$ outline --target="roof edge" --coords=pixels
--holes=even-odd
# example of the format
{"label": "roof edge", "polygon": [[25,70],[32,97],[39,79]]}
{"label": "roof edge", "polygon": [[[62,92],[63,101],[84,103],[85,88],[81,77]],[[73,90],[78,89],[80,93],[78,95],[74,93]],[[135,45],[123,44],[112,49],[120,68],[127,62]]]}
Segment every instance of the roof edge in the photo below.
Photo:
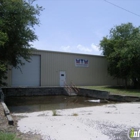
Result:
{"label": "roof edge", "polygon": [[36,49],[31,52],[48,52],[55,53],[68,54],[81,55],[89,56],[102,57],[106,57],[102,55],[96,55],[92,54],[94,55],[90,54],[84,54],[80,53],[68,52],[55,51],[49,50],[42,50]]}

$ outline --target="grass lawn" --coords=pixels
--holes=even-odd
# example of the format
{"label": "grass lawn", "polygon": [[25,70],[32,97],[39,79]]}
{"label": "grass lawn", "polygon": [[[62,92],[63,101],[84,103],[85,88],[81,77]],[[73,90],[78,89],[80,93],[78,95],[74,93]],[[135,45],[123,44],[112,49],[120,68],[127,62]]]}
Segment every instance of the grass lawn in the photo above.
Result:
{"label": "grass lawn", "polygon": [[15,134],[10,133],[6,133],[0,132],[0,140],[21,140],[17,138]]}
{"label": "grass lawn", "polygon": [[140,97],[140,89],[126,89],[123,87],[119,87],[105,86],[81,86],[81,88],[92,89],[106,91],[110,92],[110,94],[116,94],[125,95],[136,96]]}

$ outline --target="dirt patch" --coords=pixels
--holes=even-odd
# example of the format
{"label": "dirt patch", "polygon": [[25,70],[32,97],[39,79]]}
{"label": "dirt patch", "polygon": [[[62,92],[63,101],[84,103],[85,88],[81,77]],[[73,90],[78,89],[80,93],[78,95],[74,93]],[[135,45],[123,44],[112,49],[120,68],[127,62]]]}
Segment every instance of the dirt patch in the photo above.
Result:
{"label": "dirt patch", "polygon": [[14,116],[11,114],[13,118],[14,122],[14,125],[9,125],[6,117],[4,113],[4,110],[2,105],[0,101],[0,132],[4,132],[17,134],[15,135],[22,140],[42,140],[41,136],[40,135],[36,135],[31,133],[26,134],[28,133],[24,134],[26,133],[21,133],[21,132],[17,130],[17,121],[21,119],[22,118],[24,117],[18,117]]}

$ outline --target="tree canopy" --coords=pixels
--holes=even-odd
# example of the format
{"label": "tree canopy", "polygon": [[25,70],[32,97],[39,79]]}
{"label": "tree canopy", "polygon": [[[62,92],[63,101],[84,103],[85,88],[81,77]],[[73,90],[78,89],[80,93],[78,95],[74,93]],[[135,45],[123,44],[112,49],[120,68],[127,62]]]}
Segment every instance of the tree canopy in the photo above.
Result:
{"label": "tree canopy", "polygon": [[37,38],[37,36],[34,31],[34,27],[35,25],[39,25],[40,21],[39,21],[38,17],[43,9],[43,8],[38,6],[33,3],[36,0],[28,0],[28,2],[25,0],[0,0],[0,84],[2,83],[2,79],[5,78],[5,75],[9,64],[10,65],[17,68],[18,64],[23,64],[20,59],[22,56],[27,62],[30,58],[30,54],[31,42],[35,41]]}
{"label": "tree canopy", "polygon": [[103,51],[103,53],[106,57],[108,61],[108,71],[110,74],[112,76],[116,78],[120,78],[125,80],[125,86],[127,86],[127,81],[130,80],[131,80],[134,86],[136,87],[140,85],[140,27],[134,27],[131,22],[126,24],[122,24],[111,29],[110,32],[109,36],[103,37],[103,38],[100,42],[100,46]]}

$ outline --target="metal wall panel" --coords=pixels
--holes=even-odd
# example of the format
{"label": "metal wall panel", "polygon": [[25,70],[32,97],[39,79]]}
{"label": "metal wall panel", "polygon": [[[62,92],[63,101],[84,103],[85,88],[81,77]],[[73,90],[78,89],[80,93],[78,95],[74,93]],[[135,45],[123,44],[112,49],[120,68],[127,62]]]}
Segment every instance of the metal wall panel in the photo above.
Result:
{"label": "metal wall panel", "polygon": [[[102,85],[117,85],[117,80],[114,79],[110,76],[109,75],[107,71],[107,62],[105,58],[106,57],[101,56],[91,55],[77,54],[73,53],[55,52],[51,51],[35,50],[33,52],[34,55],[39,55],[41,56],[41,77],[37,77],[40,78],[40,85],[43,86],[60,86],[60,81],[59,77],[60,71],[65,71],[66,73],[66,81],[68,85],[70,85],[72,81],[75,85],[79,86]],[[75,59],[83,59],[88,60],[89,64],[89,66],[87,67],[76,67],[75,64]],[[11,77],[11,72],[8,72],[8,85],[12,85],[12,83],[11,81],[16,79],[13,77]],[[26,73],[29,75],[31,74]],[[40,69],[40,66],[38,66],[39,67]]]}
{"label": "metal wall panel", "polygon": [[30,62],[28,62],[23,59],[21,59],[24,64],[25,62],[25,65],[21,66],[20,65],[21,70],[19,69],[12,68],[12,87],[16,87],[21,86],[23,87],[28,86],[40,86],[40,79],[41,81],[40,76],[40,56],[38,55],[32,55],[31,58]]}
{"label": "metal wall panel", "polygon": [[[43,51],[35,51],[34,54],[41,54],[41,86],[59,86],[59,72],[61,71],[65,71],[66,73],[66,81],[69,86],[71,83],[72,82],[77,85],[85,86],[88,85],[88,86],[93,85],[115,85],[117,84],[117,80],[115,80],[107,74],[107,63],[106,59],[102,56],[86,55],[82,54],[66,53],[61,52]],[[89,66],[87,67],[76,67],[75,64],[75,59],[85,59],[89,61]]]}

